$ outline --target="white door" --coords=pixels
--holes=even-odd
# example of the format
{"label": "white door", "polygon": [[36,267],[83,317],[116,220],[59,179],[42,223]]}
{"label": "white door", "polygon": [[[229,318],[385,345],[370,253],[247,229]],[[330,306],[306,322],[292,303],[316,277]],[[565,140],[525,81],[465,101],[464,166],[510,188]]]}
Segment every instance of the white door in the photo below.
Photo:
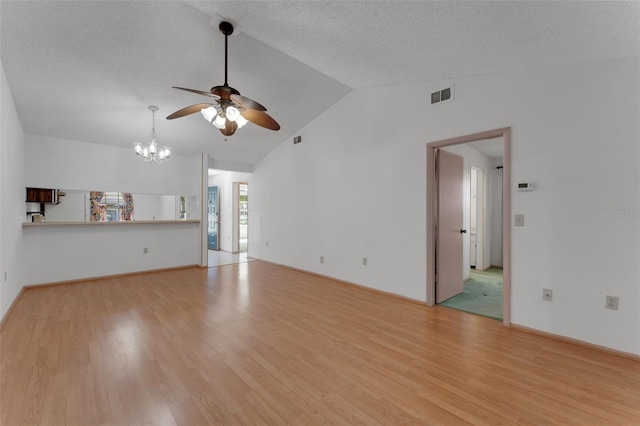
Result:
{"label": "white door", "polygon": [[463,157],[439,149],[437,153],[437,162],[436,169],[438,186],[437,207],[436,274],[436,303],[440,303],[458,294],[462,293],[463,287],[462,265],[463,261],[463,233],[467,231],[463,229]]}

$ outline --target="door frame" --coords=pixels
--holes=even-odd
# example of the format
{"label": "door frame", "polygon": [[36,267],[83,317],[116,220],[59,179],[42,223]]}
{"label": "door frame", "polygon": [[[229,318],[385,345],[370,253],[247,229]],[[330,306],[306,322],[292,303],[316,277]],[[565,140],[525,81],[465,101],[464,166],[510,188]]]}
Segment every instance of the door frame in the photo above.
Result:
{"label": "door frame", "polygon": [[497,129],[450,138],[427,143],[427,169],[426,184],[427,192],[426,196],[427,242],[427,257],[426,261],[427,269],[426,273],[427,279],[426,306],[435,306],[435,289],[436,241],[435,235],[436,217],[436,150],[443,147],[502,137],[504,150],[503,155],[503,221],[502,225],[503,261],[503,325],[510,327],[511,259],[511,187],[510,183],[511,155],[511,127]]}

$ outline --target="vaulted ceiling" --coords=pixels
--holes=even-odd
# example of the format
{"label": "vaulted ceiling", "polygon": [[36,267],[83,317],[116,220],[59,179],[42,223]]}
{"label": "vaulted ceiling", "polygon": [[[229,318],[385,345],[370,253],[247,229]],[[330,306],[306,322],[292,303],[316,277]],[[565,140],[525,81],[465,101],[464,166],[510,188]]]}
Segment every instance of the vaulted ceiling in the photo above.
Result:
{"label": "vaulted ceiling", "polygon": [[[175,154],[190,155],[205,152],[218,161],[250,166],[353,89],[487,74],[636,55],[640,53],[640,2],[414,1],[4,1],[0,2],[0,55],[23,127],[25,132],[93,143],[130,147],[135,142],[149,142],[152,117],[146,106],[157,105],[156,128],[159,144],[171,146]],[[237,27],[229,40],[229,84],[248,97],[262,103],[283,128],[277,132],[249,124],[227,140],[198,114],[170,121],[163,118],[184,106],[208,101],[205,97],[172,89],[171,85],[207,90],[224,82],[224,38],[217,28],[221,20],[229,20]],[[394,100],[380,100],[381,107]]]}

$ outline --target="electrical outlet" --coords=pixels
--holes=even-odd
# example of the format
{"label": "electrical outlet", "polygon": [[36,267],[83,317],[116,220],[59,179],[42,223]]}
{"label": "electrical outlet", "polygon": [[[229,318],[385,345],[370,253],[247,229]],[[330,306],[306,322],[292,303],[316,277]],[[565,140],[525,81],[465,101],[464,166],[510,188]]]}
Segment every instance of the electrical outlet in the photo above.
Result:
{"label": "electrical outlet", "polygon": [[149,248],[145,247],[143,249],[143,254],[148,254],[148,249]]}
{"label": "electrical outlet", "polygon": [[543,300],[548,301],[552,301],[553,295],[553,291],[550,289],[543,289]]}
{"label": "electrical outlet", "polygon": [[320,256],[320,262],[321,264],[324,263],[324,256]]}
{"label": "electrical outlet", "polygon": [[618,310],[619,298],[615,296],[606,295],[606,308],[609,309],[614,310]]}
{"label": "electrical outlet", "polygon": [[516,214],[515,217],[515,226],[524,226],[524,214]]}
{"label": "electrical outlet", "polygon": [[367,266],[367,258],[365,257],[363,257],[362,262],[363,266]]}

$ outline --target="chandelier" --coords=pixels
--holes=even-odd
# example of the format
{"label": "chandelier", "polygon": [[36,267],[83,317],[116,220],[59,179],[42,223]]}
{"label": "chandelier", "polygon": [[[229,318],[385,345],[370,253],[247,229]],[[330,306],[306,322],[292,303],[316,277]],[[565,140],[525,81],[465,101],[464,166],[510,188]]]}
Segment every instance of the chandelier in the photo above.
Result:
{"label": "chandelier", "polygon": [[165,146],[159,150],[158,149],[156,141],[155,124],[155,113],[159,108],[156,106],[151,105],[147,107],[152,113],[152,124],[151,141],[148,146],[144,146],[140,143],[135,143],[134,146],[135,153],[146,163],[152,163],[161,164],[170,157],[171,151],[169,147]]}

